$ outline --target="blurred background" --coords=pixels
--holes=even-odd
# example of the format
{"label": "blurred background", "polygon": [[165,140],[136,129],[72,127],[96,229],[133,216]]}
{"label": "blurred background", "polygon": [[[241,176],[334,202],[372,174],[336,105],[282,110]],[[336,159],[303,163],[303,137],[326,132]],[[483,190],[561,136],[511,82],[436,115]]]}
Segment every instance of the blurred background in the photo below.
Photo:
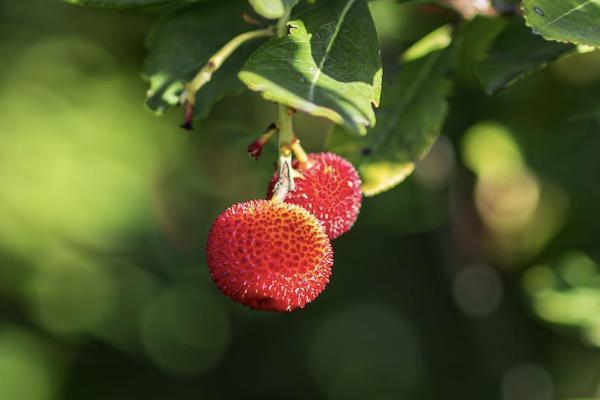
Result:
{"label": "blurred background", "polygon": [[[258,163],[246,155],[245,149],[275,117],[275,107],[250,92],[219,103],[209,120],[199,122],[193,135],[180,130],[181,109],[158,119],[143,108],[146,85],[140,78],[144,36],[159,10],[112,12],[78,8],[52,0],[0,1],[0,400],[191,399],[456,399],[549,400],[600,398],[600,51],[568,57],[492,97],[485,95],[474,73],[473,60],[479,59],[487,36],[460,48],[461,65],[451,103],[452,110],[441,139],[405,184],[365,202],[356,227],[335,242],[335,270],[328,289],[304,310],[288,314],[257,313],[231,302],[214,288],[204,263],[204,243],[212,220],[231,203],[264,197],[275,157],[275,147],[268,147]],[[400,52],[439,23],[444,16],[423,8],[382,0],[371,3],[381,38],[386,72],[395,71]],[[297,132],[309,150],[321,151],[329,123],[301,115],[296,118]],[[466,26],[476,35],[498,22],[481,18]]]}

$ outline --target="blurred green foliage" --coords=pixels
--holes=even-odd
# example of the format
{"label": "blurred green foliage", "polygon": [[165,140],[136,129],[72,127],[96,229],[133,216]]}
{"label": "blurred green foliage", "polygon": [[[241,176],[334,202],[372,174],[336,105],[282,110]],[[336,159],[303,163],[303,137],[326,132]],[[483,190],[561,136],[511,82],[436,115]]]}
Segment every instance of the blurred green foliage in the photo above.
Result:
{"label": "blurred green foliage", "polygon": [[[250,92],[221,102],[191,136],[179,130],[177,111],[158,119],[143,109],[145,85],[139,78],[144,36],[157,14],[157,9],[118,12],[90,10],[48,0],[0,1],[0,399],[50,400],[67,399],[462,399],[544,400],[598,397],[600,393],[600,260],[600,187],[600,52],[572,55],[490,97],[477,80],[476,63],[498,30],[498,21],[479,17],[464,26],[458,50],[459,64],[449,117],[441,138],[404,184],[378,197],[365,200],[357,226],[335,243],[335,270],[330,286],[314,304],[299,312],[275,315],[250,311],[227,300],[215,290],[204,265],[203,245],[212,219],[232,202],[264,197],[273,168],[274,148],[268,147],[258,163],[246,156],[245,147],[274,119],[275,108]],[[383,48],[384,73],[395,70],[397,57],[415,41],[445,21],[429,9],[382,0],[371,3]],[[296,123],[299,136],[309,150],[320,151],[330,123],[298,114]]]}

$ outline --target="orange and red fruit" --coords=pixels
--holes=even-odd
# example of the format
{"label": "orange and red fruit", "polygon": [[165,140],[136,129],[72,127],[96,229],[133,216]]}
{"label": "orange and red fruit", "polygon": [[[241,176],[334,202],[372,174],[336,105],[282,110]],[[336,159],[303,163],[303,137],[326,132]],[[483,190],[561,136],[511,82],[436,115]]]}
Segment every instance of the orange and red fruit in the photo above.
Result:
{"label": "orange and red fruit", "polygon": [[[351,163],[345,159],[333,153],[310,153],[306,164],[300,164],[296,159],[292,167],[302,174],[302,178],[295,178],[296,189],[289,193],[285,199],[286,203],[299,205],[314,215],[322,224],[329,238],[334,239],[349,230],[355,222],[360,211],[362,199],[361,182],[358,173]],[[267,198],[271,198],[274,185],[277,180],[277,172],[273,177],[269,187]]]}
{"label": "orange and red fruit", "polygon": [[297,205],[263,200],[253,200],[233,205],[217,217],[210,230],[206,249],[208,266],[212,278],[220,290],[233,300],[255,309],[274,311],[290,311],[303,307],[317,297],[329,282],[333,260],[331,244],[323,228],[317,219],[305,209]]}

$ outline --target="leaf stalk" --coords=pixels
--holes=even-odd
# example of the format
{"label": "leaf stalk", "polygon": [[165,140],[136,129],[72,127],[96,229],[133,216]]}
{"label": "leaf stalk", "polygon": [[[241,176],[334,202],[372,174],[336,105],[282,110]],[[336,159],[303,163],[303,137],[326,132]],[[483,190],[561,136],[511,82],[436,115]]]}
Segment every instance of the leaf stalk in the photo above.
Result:
{"label": "leaf stalk", "polygon": [[187,83],[181,96],[183,102],[186,106],[186,112],[185,121],[182,126],[190,130],[192,126],[192,113],[188,112],[195,106],[197,92],[212,79],[212,76],[235,51],[241,46],[251,40],[263,37],[274,36],[276,32],[273,26],[268,28],[245,32],[235,37],[228,42],[210,58],[204,66],[191,81]]}
{"label": "leaf stalk", "polygon": [[277,35],[278,37],[282,37],[286,35],[287,33],[287,23],[291,15],[292,8],[286,7],[284,14],[278,21],[277,24]]}

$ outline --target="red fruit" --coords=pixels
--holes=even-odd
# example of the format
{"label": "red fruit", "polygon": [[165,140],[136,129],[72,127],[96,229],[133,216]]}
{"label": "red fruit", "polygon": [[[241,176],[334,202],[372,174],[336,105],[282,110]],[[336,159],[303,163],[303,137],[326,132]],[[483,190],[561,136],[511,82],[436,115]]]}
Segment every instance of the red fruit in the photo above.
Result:
{"label": "red fruit", "polygon": [[[314,153],[308,155],[309,162],[306,167],[302,167],[298,161],[294,161],[293,167],[302,174],[304,178],[296,178],[294,182],[296,186],[295,190],[287,195],[285,202],[298,205],[306,209],[311,213],[322,223],[329,238],[334,239],[350,229],[356,220],[360,211],[362,198],[361,189],[361,182],[357,172],[351,163],[336,154],[330,153]],[[277,172],[273,178],[269,187],[267,198],[271,198],[274,185],[277,180]]]}
{"label": "red fruit", "polygon": [[233,300],[255,309],[275,311],[291,311],[298,308],[302,308],[317,297],[329,282],[333,260],[331,244],[318,220],[304,209],[294,205],[263,200],[254,200],[234,205],[223,212],[214,222],[209,233],[207,245],[207,262],[212,278],[220,290]]}

